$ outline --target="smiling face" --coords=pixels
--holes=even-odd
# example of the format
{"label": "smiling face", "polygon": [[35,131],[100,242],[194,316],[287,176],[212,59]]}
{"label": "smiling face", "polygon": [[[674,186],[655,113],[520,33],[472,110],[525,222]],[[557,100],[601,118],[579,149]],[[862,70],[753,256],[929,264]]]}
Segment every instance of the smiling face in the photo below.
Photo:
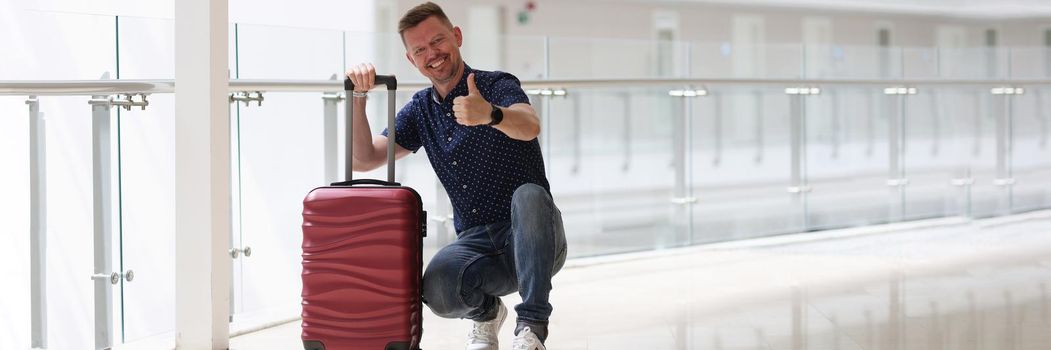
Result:
{"label": "smiling face", "polygon": [[406,49],[406,57],[424,76],[428,78],[436,85],[443,85],[453,82],[457,82],[462,73],[463,63],[459,50],[462,43],[462,34],[459,27],[450,27],[435,16],[431,16],[417,25],[404,31],[402,36]]}

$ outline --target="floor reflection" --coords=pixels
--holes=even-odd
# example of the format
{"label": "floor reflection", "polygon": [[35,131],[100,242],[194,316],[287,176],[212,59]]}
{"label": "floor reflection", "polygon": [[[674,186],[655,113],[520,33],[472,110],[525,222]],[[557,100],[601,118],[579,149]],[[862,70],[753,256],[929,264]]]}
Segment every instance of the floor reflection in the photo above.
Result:
{"label": "floor reflection", "polygon": [[[1048,289],[1051,275],[1051,213],[1038,213],[1013,221],[984,221],[947,227],[863,235],[760,248],[717,249],[705,247],[676,250],[664,255],[615,260],[578,260],[556,277],[552,303],[555,307],[548,344],[550,349],[734,349],[803,350],[832,349],[905,350],[1051,349]],[[445,320],[426,314],[423,349],[462,349],[469,322],[461,320]],[[232,349],[287,349],[298,345],[298,322],[235,338]],[[510,346],[512,326],[506,324],[500,335],[505,348]],[[503,301],[511,306],[519,301],[514,294]]]}

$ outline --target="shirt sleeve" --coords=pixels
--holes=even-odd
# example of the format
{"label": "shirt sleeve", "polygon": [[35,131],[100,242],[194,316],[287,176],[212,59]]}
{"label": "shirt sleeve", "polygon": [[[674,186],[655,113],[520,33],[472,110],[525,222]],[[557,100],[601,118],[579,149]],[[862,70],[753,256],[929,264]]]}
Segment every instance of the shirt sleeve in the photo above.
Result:
{"label": "shirt sleeve", "polygon": [[492,103],[502,107],[510,106],[514,104],[521,103],[529,104],[530,102],[528,97],[522,89],[519,79],[510,73],[500,72],[494,81],[491,89],[492,95],[488,100]]}
{"label": "shirt sleeve", "polygon": [[[415,153],[423,146],[419,136],[417,119],[419,115],[416,110],[415,101],[411,101],[409,105],[399,111],[396,117],[395,124],[395,128],[396,132],[395,139],[396,144]],[[389,138],[389,131],[386,127],[380,134]]]}

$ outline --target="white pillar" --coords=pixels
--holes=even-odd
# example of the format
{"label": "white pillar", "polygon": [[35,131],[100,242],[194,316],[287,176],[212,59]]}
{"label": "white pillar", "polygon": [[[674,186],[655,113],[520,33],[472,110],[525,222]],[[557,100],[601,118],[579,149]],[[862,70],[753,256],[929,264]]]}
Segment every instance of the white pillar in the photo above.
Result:
{"label": "white pillar", "polygon": [[231,261],[228,255],[230,231],[230,134],[228,116],[228,0],[181,0],[175,2],[176,154],[176,349],[227,349],[229,342],[229,297]]}

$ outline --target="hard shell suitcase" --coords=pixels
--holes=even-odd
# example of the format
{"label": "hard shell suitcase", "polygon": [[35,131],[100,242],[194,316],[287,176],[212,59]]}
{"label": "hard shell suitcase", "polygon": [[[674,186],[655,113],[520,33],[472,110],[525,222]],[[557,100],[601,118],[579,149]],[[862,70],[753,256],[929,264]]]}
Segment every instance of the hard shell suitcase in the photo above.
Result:
{"label": "hard shell suitcase", "polygon": [[[388,181],[369,179],[353,180],[351,167],[352,141],[348,137],[346,149],[346,181],[314,189],[306,197],[303,204],[302,339],[306,350],[417,350],[422,333],[422,240],[426,233],[426,217],[420,197],[413,189],[394,182],[394,101],[397,84],[395,76],[376,76],[376,83],[387,85],[389,112]],[[347,99],[347,135],[353,135],[353,102]],[[347,78],[345,88],[348,98],[354,86]]]}

